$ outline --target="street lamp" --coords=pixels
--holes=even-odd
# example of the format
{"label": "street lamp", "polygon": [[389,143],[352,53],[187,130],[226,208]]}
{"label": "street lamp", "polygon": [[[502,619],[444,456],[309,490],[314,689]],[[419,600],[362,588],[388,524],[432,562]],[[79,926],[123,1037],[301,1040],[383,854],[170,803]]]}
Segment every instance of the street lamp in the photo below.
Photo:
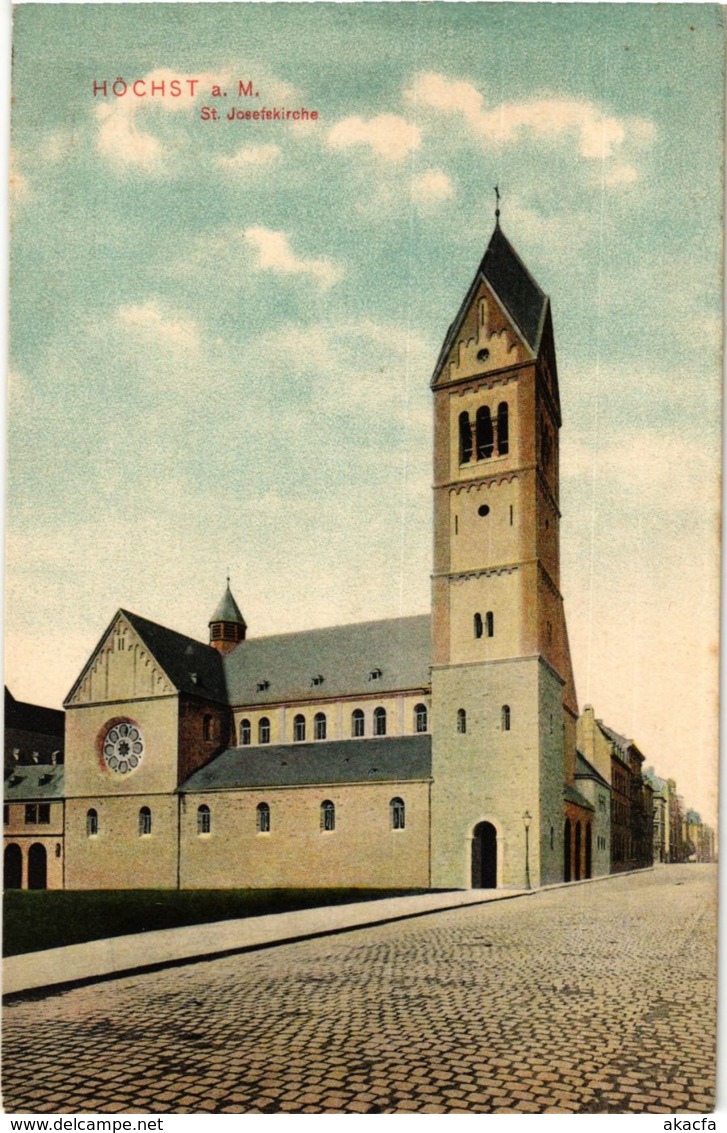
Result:
{"label": "street lamp", "polygon": [[529,860],[529,830],[532,817],[527,809],[523,815],[523,820],[525,831],[525,863],[526,889],[531,890],[531,886]]}

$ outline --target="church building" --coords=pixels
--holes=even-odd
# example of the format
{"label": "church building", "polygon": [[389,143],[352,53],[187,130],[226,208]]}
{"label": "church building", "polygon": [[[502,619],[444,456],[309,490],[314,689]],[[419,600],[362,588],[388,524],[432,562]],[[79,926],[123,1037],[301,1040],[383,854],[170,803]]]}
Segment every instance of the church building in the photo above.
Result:
{"label": "church building", "polygon": [[[335,886],[409,888],[527,887],[585,875],[588,865],[573,867],[573,853],[585,855],[595,808],[576,786],[576,699],[559,576],[559,390],[550,303],[500,228],[499,213],[488,247],[444,342],[431,382],[434,408],[434,542],[431,616],[412,616],[268,636],[249,630],[229,586],[209,623],[209,642],[201,643],[122,609],[116,613],[66,699],[63,885],[68,888],[174,888]],[[577,851],[570,831],[581,830]]]}

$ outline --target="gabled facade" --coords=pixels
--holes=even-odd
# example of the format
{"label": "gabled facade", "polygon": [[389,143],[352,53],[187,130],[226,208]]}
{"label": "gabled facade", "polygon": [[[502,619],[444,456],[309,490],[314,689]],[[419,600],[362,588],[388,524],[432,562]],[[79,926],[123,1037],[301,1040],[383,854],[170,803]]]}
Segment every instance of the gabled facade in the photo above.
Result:
{"label": "gabled facade", "polygon": [[121,609],[109,626],[66,700],[66,885],[70,888],[98,888],[175,887],[179,884],[177,832],[179,817],[178,786],[189,774],[228,746],[229,719],[221,657],[215,650]]}

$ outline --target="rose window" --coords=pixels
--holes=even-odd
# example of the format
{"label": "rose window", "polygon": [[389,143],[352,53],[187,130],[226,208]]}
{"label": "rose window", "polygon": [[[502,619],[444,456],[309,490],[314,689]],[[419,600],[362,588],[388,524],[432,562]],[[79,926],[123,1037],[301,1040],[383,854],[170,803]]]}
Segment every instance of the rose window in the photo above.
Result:
{"label": "rose window", "polygon": [[143,739],[139,727],[129,722],[115,724],[108,730],[103,743],[103,753],[105,761],[110,770],[122,774],[132,771],[139,765],[144,751]]}

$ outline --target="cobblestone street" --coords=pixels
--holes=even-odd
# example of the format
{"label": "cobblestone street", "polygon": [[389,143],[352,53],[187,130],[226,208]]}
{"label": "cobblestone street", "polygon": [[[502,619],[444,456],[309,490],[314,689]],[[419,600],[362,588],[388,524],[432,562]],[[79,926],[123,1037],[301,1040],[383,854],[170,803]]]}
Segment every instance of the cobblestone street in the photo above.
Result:
{"label": "cobblestone street", "polygon": [[716,866],[676,865],[641,874],[484,905],[119,980],[7,1005],[4,1014],[4,1102],[9,1112],[267,1113],[710,1112],[714,1102],[716,1003]]}

